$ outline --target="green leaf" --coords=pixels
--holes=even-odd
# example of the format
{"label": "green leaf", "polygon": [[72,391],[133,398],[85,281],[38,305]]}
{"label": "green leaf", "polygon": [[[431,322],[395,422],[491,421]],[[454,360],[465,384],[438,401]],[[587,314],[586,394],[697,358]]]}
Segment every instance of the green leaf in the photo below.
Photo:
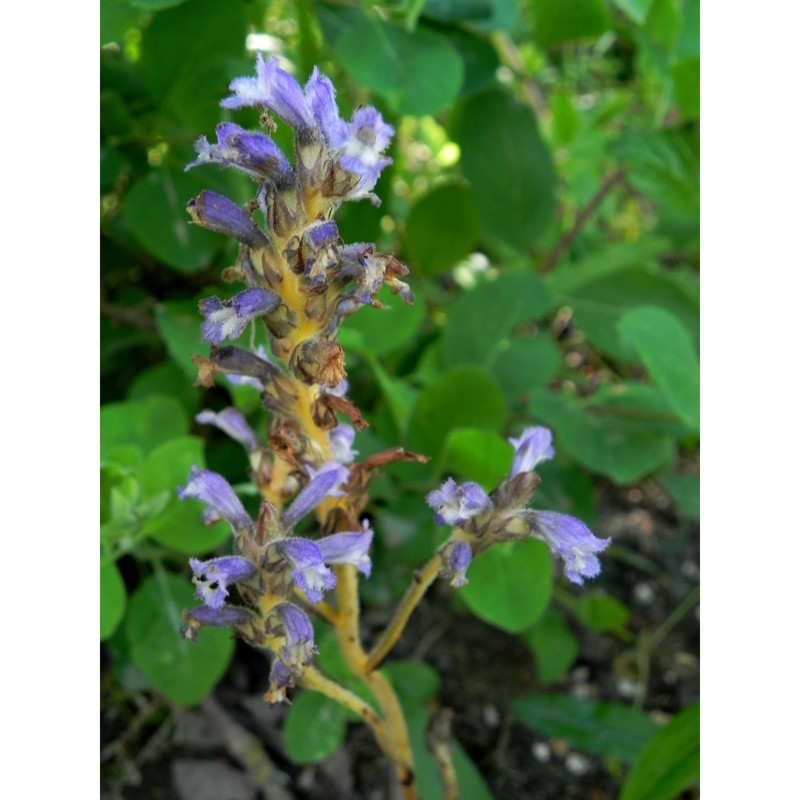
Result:
{"label": "green leaf", "polygon": [[475,205],[485,233],[520,250],[526,250],[547,227],[554,209],[555,174],[550,152],[542,139],[531,111],[519,103],[506,91],[495,88],[487,91],[470,95],[462,104],[456,115],[452,136],[461,148],[461,162],[464,175],[470,184]]}
{"label": "green leaf", "polygon": [[606,475],[619,484],[627,484],[654,472],[674,459],[675,443],[662,432],[650,429],[639,421],[594,413],[583,407],[578,401],[536,390],[531,401],[532,414],[556,430],[557,435],[556,448],[563,447],[579,463],[595,472]]}
{"label": "green leaf", "polygon": [[[193,385],[193,381],[188,379],[186,374],[175,364],[164,362],[149,368],[138,374],[129,387],[127,395],[129,400],[140,400],[155,395],[166,395],[174,398],[179,401],[188,415],[193,416],[199,407],[200,399],[200,391]],[[195,335],[200,331],[195,319]]]}
{"label": "green leaf", "polygon": [[168,352],[174,361],[192,381],[196,380],[198,369],[192,360],[192,354],[202,354],[207,348],[201,337],[201,318],[197,308],[197,304],[191,301],[168,301],[157,306],[155,316],[159,332],[167,347]]}
{"label": "green leaf", "polygon": [[630,613],[626,606],[616,599],[597,592],[588,591],[581,594],[577,600],[572,610],[577,619],[585,625],[599,632],[606,632],[620,629],[626,624],[630,617]]}
{"label": "green leaf", "polygon": [[535,37],[542,47],[547,48],[566,42],[589,37],[597,37],[610,28],[611,20],[605,5],[601,0],[538,0],[532,0],[533,25]]}
{"label": "green leaf", "polygon": [[494,83],[496,72],[501,63],[496,50],[488,40],[465,30],[461,28],[452,27],[447,30],[448,39],[456,48],[464,66],[464,77],[460,94],[465,95],[480,91]]}
{"label": "green leaf", "polygon": [[648,370],[654,382],[662,391],[673,409],[684,422],[695,430],[699,430],[700,418],[700,382],[699,363],[692,337],[678,318],[662,308],[648,306],[635,309],[627,313],[617,324],[618,330],[629,341]]}
{"label": "green leaf", "polygon": [[678,317],[691,333],[695,342],[699,342],[699,310],[697,301],[686,286],[671,276],[655,270],[638,268],[622,270],[588,282],[558,299],[573,310],[575,324],[582,330],[590,341],[610,356],[621,361],[634,361],[635,352],[631,345],[617,329],[617,324],[626,312],[642,305],[655,305],[663,308]]}
{"label": "green leaf", "polygon": [[134,7],[132,3],[127,0],[101,0],[100,7],[100,22],[101,46],[122,39],[126,31],[136,26],[142,16],[142,11]]}
{"label": "green leaf", "polygon": [[[200,176],[165,167],[151,171],[132,186],[126,196],[123,214],[124,220],[137,242],[149,252],[168,265],[182,272],[194,272],[208,267],[214,254],[221,249],[225,241],[221,235],[191,224],[186,209],[188,201],[202,190],[208,182],[203,183]],[[194,7],[193,2],[186,7]]]}
{"label": "green leaf", "polygon": [[546,735],[565,739],[577,748],[596,755],[617,758],[626,762],[635,761],[647,742],[659,731],[656,724],[646,715],[640,711],[617,703],[592,701],[568,695],[556,694],[543,696],[530,696],[519,698],[510,704],[511,712],[530,728]]}
{"label": "green leaf", "polygon": [[321,761],[336,752],[344,740],[347,726],[347,711],[339,704],[324,695],[310,691],[304,691],[295,697],[287,713],[283,728],[285,745],[288,756],[296,763],[305,764]]}
{"label": "green leaf", "polygon": [[130,3],[134,6],[144,10],[153,11],[161,10],[179,5],[187,0],[130,0]]}
{"label": "green leaf", "polygon": [[676,504],[680,512],[693,519],[699,519],[700,513],[700,479],[698,475],[686,475],[673,472],[671,473],[663,473],[660,478],[665,488]]}
{"label": "green leaf", "polygon": [[184,434],[188,427],[188,418],[179,403],[174,398],[159,396],[152,396],[142,401],[130,401],[108,404],[102,407],[100,416],[101,428],[101,460],[109,457],[115,449],[123,445],[135,444],[146,454],[163,442]]}
{"label": "green leaf", "polygon": [[535,337],[515,337],[507,342],[508,346],[498,352],[492,371],[508,398],[513,400],[535,388],[543,388],[557,375],[562,362],[561,352],[546,331],[539,331]]}
{"label": "green leaf", "polygon": [[[211,551],[231,538],[231,529],[223,520],[206,526],[201,519],[202,508],[199,503],[190,501],[180,501],[173,497],[165,509],[157,515],[146,520],[142,526],[142,532],[162,544],[188,555],[199,555]],[[180,482],[185,483],[186,477]]]}
{"label": "green leaf", "polygon": [[406,698],[408,702],[425,705],[434,699],[440,691],[441,679],[438,672],[428,664],[405,660],[388,662],[381,670],[389,679],[401,699]]}
{"label": "green leaf", "polygon": [[463,185],[450,183],[437,186],[417,202],[411,210],[406,223],[404,244],[410,262],[419,268],[423,274],[433,275],[451,268],[460,260],[472,252],[478,241],[480,232],[480,223],[474,207],[469,189]]}
{"label": "green leaf", "polygon": [[631,19],[639,25],[644,24],[654,0],[612,0],[614,4],[619,8]]}
{"label": "green leaf", "polygon": [[450,432],[445,443],[442,470],[449,473],[453,473],[462,478],[477,482],[488,488],[494,487],[500,479],[507,475],[513,458],[513,447],[495,431],[466,428],[459,428]]}
{"label": "green leaf", "polygon": [[435,384],[425,387],[421,392],[413,409],[409,426],[408,445],[412,450],[430,455],[435,462],[439,458],[449,431],[458,428],[468,427],[500,431],[504,428],[506,416],[505,402],[502,391],[493,378],[482,368],[467,366],[445,372]]}
{"label": "green leaf", "polygon": [[454,21],[459,22],[474,22],[478,20],[489,20],[493,13],[493,3],[489,0],[426,0],[423,9],[423,15],[431,19],[448,22]]}
{"label": "green leaf", "polygon": [[216,628],[203,628],[194,643],[180,637],[181,611],[195,605],[191,581],[168,573],[161,573],[146,579],[130,599],[125,625],[125,632],[130,648],[131,659],[153,685],[173,702],[188,706],[199,704],[223,675],[233,655],[234,643],[230,629]]}
{"label": "green leaf", "polygon": [[191,436],[182,436],[165,442],[153,450],[147,457],[141,469],[140,474],[143,498],[150,497],[167,489],[171,495],[175,493],[176,486],[185,483],[194,465],[202,466],[204,461],[203,443],[199,438]]}
{"label": "green leaf", "polygon": [[506,339],[510,337],[516,324],[538,320],[552,305],[552,297],[540,278],[530,273],[503,274],[495,280],[480,283],[475,287],[462,293],[447,311],[447,320],[443,337],[443,353],[450,366],[465,364],[478,364],[491,367],[505,348],[511,344]]}
{"label": "green leaf", "polygon": [[[364,307],[346,319],[341,329],[343,335],[341,342],[343,347],[363,353],[367,351],[373,356],[380,356],[398,349],[412,339],[425,315],[425,305],[423,300],[419,299],[412,305],[407,304],[397,295],[392,295],[388,286],[384,286],[375,298],[384,303],[383,308]],[[354,333],[358,333],[358,339],[350,336]]]}
{"label": "green leaf", "polygon": [[671,67],[671,72],[678,104],[686,120],[700,119],[700,56],[691,56],[674,63]]}
{"label": "green leaf", "polygon": [[112,561],[101,559],[100,568],[100,636],[101,640],[107,639],[116,629],[124,614],[127,596],[125,586],[116,564]]}
{"label": "green leaf", "polygon": [[699,782],[700,770],[700,713],[699,704],[695,704],[679,714],[650,740],[623,785],[619,800],[671,800]]}
{"label": "green leaf", "polygon": [[228,62],[243,55],[247,29],[242,3],[237,0],[221,4],[215,0],[193,0],[157,14],[143,33],[140,62],[143,75],[155,99],[167,113],[176,115],[197,131],[211,132],[219,119],[219,101],[228,94],[229,81],[235,77]]}
{"label": "green leaf", "polygon": [[460,590],[461,594],[467,605],[478,617],[510,633],[518,633],[530,627],[545,612],[552,592],[553,573],[551,556],[547,545],[540,541],[530,539],[517,542],[495,545],[470,564],[467,575],[469,583]]}
{"label": "green leaf", "polygon": [[533,629],[525,633],[521,636],[535,656],[537,668],[537,675],[540,683],[545,685],[556,681],[572,666],[579,653],[579,643],[558,611],[550,607]]}
{"label": "green leaf", "polygon": [[342,64],[357,82],[383,96],[395,113],[419,116],[438,113],[448,107],[457,95],[463,79],[463,67],[457,52],[444,36],[421,27],[412,33],[402,27],[384,21],[373,15],[364,16],[337,39],[333,48]]}

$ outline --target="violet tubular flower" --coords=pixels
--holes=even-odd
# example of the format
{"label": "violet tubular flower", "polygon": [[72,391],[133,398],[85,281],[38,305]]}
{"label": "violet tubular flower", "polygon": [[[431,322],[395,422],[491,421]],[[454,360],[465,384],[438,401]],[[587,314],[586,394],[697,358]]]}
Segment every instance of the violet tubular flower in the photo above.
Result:
{"label": "violet tubular flower", "polygon": [[214,412],[208,409],[203,410],[195,416],[195,421],[200,424],[213,425],[225,433],[235,441],[243,445],[248,452],[253,452],[259,449],[261,445],[255,431],[251,428],[243,414],[237,408],[229,407],[219,412]]}
{"label": "violet tubular flower", "polygon": [[332,571],[326,566],[323,555],[317,543],[308,539],[291,537],[275,541],[270,547],[277,556],[276,562],[278,567],[282,563],[287,566],[295,583],[306,595],[313,604],[322,601],[325,592],[333,588],[336,584],[336,578]]}
{"label": "violet tubular flower", "polygon": [[274,310],[281,304],[281,297],[274,292],[258,288],[251,288],[239,293],[229,300],[221,300],[214,296],[201,301],[199,308],[205,319],[202,328],[203,340],[213,344],[219,344],[225,339],[237,339],[243,332],[249,322]]}
{"label": "violet tubular flower", "polygon": [[223,606],[229,593],[227,589],[228,585],[243,580],[253,578],[258,572],[258,567],[247,559],[239,556],[226,556],[202,562],[193,558],[189,561],[193,574],[193,581],[196,587],[196,597],[206,605],[217,610]]}
{"label": "violet tubular flower", "polygon": [[489,509],[491,505],[491,500],[479,484],[472,482],[468,482],[458,485],[452,477],[446,480],[439,489],[431,492],[426,496],[426,503],[435,510],[434,519],[437,524],[454,526],[463,524],[469,519]]}
{"label": "violet tubular flower", "polygon": [[578,519],[568,515],[552,511],[537,511],[535,517],[544,539],[554,553],[558,554],[565,562],[565,575],[571,582],[582,585],[585,578],[593,578],[600,574],[601,566],[597,555],[609,546],[611,539],[600,539],[594,536],[588,527]]}
{"label": "violet tubular flower", "polygon": [[325,563],[330,564],[348,564],[354,566],[367,577],[371,575],[372,564],[368,554],[374,533],[366,522],[362,531],[341,532],[324,537],[316,541]]}
{"label": "violet tubular flower", "polygon": [[509,474],[510,479],[523,472],[531,472],[539,463],[555,458],[555,451],[552,445],[552,432],[544,427],[538,426],[525,429],[518,439],[512,438],[508,440],[515,449],[514,457]]}
{"label": "violet tubular flower", "polygon": [[185,487],[178,487],[178,496],[180,500],[190,498],[199,500],[207,505],[203,513],[203,521],[209,524],[223,518],[229,523],[235,533],[239,533],[252,527],[253,522],[243,505],[228,482],[220,474],[193,466],[189,480]]}
{"label": "violet tubular flower", "polygon": [[344,495],[340,488],[342,484],[346,482],[349,476],[348,468],[334,461],[324,463],[318,470],[306,467],[311,476],[310,482],[302,489],[288,509],[283,513],[282,518],[286,527],[291,527],[327,497],[339,497]]}

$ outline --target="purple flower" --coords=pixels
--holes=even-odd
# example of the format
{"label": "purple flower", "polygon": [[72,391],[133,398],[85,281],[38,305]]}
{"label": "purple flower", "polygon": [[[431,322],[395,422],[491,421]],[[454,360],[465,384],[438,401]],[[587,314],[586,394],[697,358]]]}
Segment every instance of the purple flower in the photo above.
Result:
{"label": "purple flower", "polygon": [[315,66],[305,88],[305,93],[318,127],[322,132],[327,142],[343,140],[347,135],[347,125],[340,117],[335,97],[335,89],[329,78],[321,73]]}
{"label": "purple flower", "polygon": [[354,113],[351,122],[332,131],[332,135],[328,140],[331,146],[339,149],[339,163],[345,169],[361,176],[355,188],[347,195],[348,199],[354,200],[369,196],[384,168],[392,163],[392,159],[381,154],[388,147],[395,130],[383,121],[381,114],[372,106],[357,109]]}
{"label": "purple flower", "polygon": [[431,508],[435,509],[434,521],[440,525],[460,525],[489,508],[491,502],[488,496],[481,486],[473,482],[466,482],[458,486],[452,477],[446,480],[439,489],[431,492],[426,496],[426,501]]}
{"label": "purple flower", "polygon": [[516,449],[508,478],[512,478],[523,472],[531,472],[540,462],[554,458],[555,452],[552,443],[552,433],[548,428],[538,426],[525,429],[518,439],[511,438],[508,440]]}
{"label": "purple flower", "polygon": [[336,266],[338,262],[338,251],[335,245],[339,235],[336,225],[333,221],[323,221],[311,224],[306,230],[302,238],[301,250],[302,262],[304,266],[304,276],[317,285],[324,281],[329,268]]}
{"label": "purple flower", "polygon": [[317,650],[315,645],[313,628],[308,617],[301,609],[290,603],[280,603],[274,607],[273,612],[279,619],[285,641],[279,652],[280,659],[289,670],[293,672],[310,663]]}
{"label": "purple flower", "polygon": [[316,541],[323,558],[327,564],[349,564],[357,567],[360,572],[369,577],[371,573],[372,564],[368,554],[374,533],[365,522],[363,531],[357,532],[342,532],[324,537]]}
{"label": "purple flower", "polygon": [[226,338],[235,339],[240,336],[250,321],[272,311],[282,303],[280,296],[271,291],[253,287],[239,293],[229,300],[222,300],[214,296],[200,301],[199,308],[205,319],[201,327],[204,340],[212,344],[219,344]]}
{"label": "purple flower", "polygon": [[565,563],[565,575],[571,581],[577,584],[583,584],[585,578],[594,578],[601,572],[601,566],[596,554],[606,549],[610,543],[611,539],[600,539],[594,536],[586,525],[574,517],[552,511],[540,511],[534,513],[545,540],[553,552],[561,556]]}
{"label": "purple flower", "polygon": [[225,197],[209,190],[204,190],[197,197],[190,201],[187,207],[188,212],[195,223],[216,232],[222,233],[237,239],[253,248],[264,247],[268,245],[268,240],[264,234],[240,207]]}
{"label": "purple flower", "polygon": [[281,151],[269,137],[259,132],[248,131],[233,123],[222,123],[216,127],[217,144],[211,145],[204,135],[194,145],[199,157],[187,166],[186,170],[205,163],[219,163],[223,168],[234,167],[259,180],[269,180],[280,186],[290,185],[294,180],[294,174],[290,165]]}
{"label": "purple flower", "polygon": [[465,576],[466,571],[472,559],[472,551],[470,545],[464,541],[456,541],[446,548],[443,554],[443,568],[442,573],[444,577],[449,579],[452,586],[457,588],[469,583]]}
{"label": "purple flower", "polygon": [[324,592],[333,588],[337,582],[335,576],[329,568],[325,565],[322,553],[318,545],[314,541],[293,537],[276,541],[270,546],[278,555],[279,559],[287,563],[291,571],[292,577],[299,588],[303,590],[312,603],[320,602],[323,598]]}
{"label": "purple flower", "polygon": [[270,703],[286,702],[286,689],[294,685],[294,676],[277,655],[273,661],[269,675],[270,687],[265,696],[265,700]]}
{"label": "purple flower", "polygon": [[359,452],[352,449],[356,433],[354,427],[345,423],[341,423],[334,428],[329,432],[329,441],[332,459],[341,464],[350,464]]}
{"label": "purple flower", "polygon": [[248,559],[238,556],[227,556],[204,561],[193,558],[189,561],[193,574],[193,582],[196,587],[196,598],[203,601],[205,605],[215,609],[221,608],[225,603],[225,599],[229,593],[226,586],[237,581],[250,579],[257,574],[258,568]]}
{"label": "purple flower", "polygon": [[256,64],[257,78],[243,77],[234,79],[229,86],[234,95],[223,100],[221,106],[228,109],[238,109],[243,107],[262,106],[270,109],[292,126],[300,134],[309,135],[316,127],[314,115],[301,87],[294,77],[279,67],[278,57],[274,56],[267,61],[259,52]]}
{"label": "purple flower", "polygon": [[219,474],[206,470],[193,466],[189,480],[185,487],[178,487],[178,498],[184,501],[187,497],[200,500],[207,505],[203,513],[203,519],[207,525],[220,519],[225,519],[236,533],[252,528],[252,521],[241,502],[228,482]]}
{"label": "purple flower", "polygon": [[223,605],[217,609],[207,604],[183,613],[184,624],[180,632],[182,637],[192,641],[196,640],[199,629],[206,626],[215,627],[238,626],[243,625],[254,618],[254,613],[250,610],[244,607]]}
{"label": "purple flower", "polygon": [[[226,378],[231,384],[236,386],[243,385],[247,385],[251,386],[260,392],[263,392],[265,388],[263,382],[257,378],[248,375],[232,373],[234,374],[226,374]],[[254,355],[271,365],[269,357],[264,346],[260,344],[257,348]]]}
{"label": "purple flower", "polygon": [[203,410],[194,417],[198,424],[209,424],[213,425],[241,444],[250,452],[258,450],[261,446],[257,436],[242,413],[237,408],[229,407],[219,412],[214,412],[208,409]]}
{"label": "purple flower", "polygon": [[349,479],[349,469],[335,461],[329,461],[322,464],[319,470],[314,470],[311,466],[306,467],[311,477],[310,482],[303,488],[289,507],[282,515],[283,522],[288,527],[292,526],[322,501],[325,497],[339,497],[344,496],[344,492],[339,487]]}

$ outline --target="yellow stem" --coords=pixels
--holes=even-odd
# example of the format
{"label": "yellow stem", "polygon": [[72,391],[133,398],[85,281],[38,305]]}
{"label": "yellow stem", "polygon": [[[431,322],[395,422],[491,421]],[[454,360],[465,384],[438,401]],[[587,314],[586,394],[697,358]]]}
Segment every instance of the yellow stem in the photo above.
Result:
{"label": "yellow stem", "polygon": [[438,576],[442,566],[441,556],[437,553],[422,569],[414,574],[414,580],[398,606],[391,621],[367,657],[367,670],[372,671],[384,660],[401,636],[409,618],[429,587]]}

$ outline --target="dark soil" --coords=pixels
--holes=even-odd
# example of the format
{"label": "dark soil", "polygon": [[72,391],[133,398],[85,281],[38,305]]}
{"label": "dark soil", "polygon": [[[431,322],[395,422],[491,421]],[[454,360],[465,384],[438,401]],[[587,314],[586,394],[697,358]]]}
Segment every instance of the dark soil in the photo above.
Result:
{"label": "dark soil", "polygon": [[[635,638],[629,641],[574,626],[581,643],[580,657],[569,673],[553,686],[538,687],[534,659],[523,642],[472,617],[452,611],[449,586],[435,585],[414,616],[393,655],[428,662],[442,675],[441,705],[454,710],[453,732],[479,768],[497,800],[563,800],[567,798],[616,799],[625,767],[574,749],[568,743],[533,732],[509,714],[507,703],[522,694],[553,691],[630,704],[638,691],[644,695],[643,709],[663,719],[699,699],[699,613],[696,605],[675,622],[651,654],[646,678],[635,656],[636,638],[657,630],[699,583],[699,536],[696,524],[679,520],[655,485],[645,484],[622,495],[610,489],[596,528],[599,536],[614,536],[616,552],[603,559],[603,573],[595,585],[625,603],[633,614],[628,627]],[[285,757],[280,734],[284,708],[267,706],[261,698],[267,683],[268,663],[263,656],[239,644],[233,664],[211,699],[198,710],[177,710],[154,696],[124,694],[104,663],[102,796],[106,798],[182,800],[377,800],[397,797],[390,767],[366,728],[351,724],[345,746],[323,763],[299,768]],[[386,616],[381,610],[367,610],[363,618],[365,632],[379,629]]]}

